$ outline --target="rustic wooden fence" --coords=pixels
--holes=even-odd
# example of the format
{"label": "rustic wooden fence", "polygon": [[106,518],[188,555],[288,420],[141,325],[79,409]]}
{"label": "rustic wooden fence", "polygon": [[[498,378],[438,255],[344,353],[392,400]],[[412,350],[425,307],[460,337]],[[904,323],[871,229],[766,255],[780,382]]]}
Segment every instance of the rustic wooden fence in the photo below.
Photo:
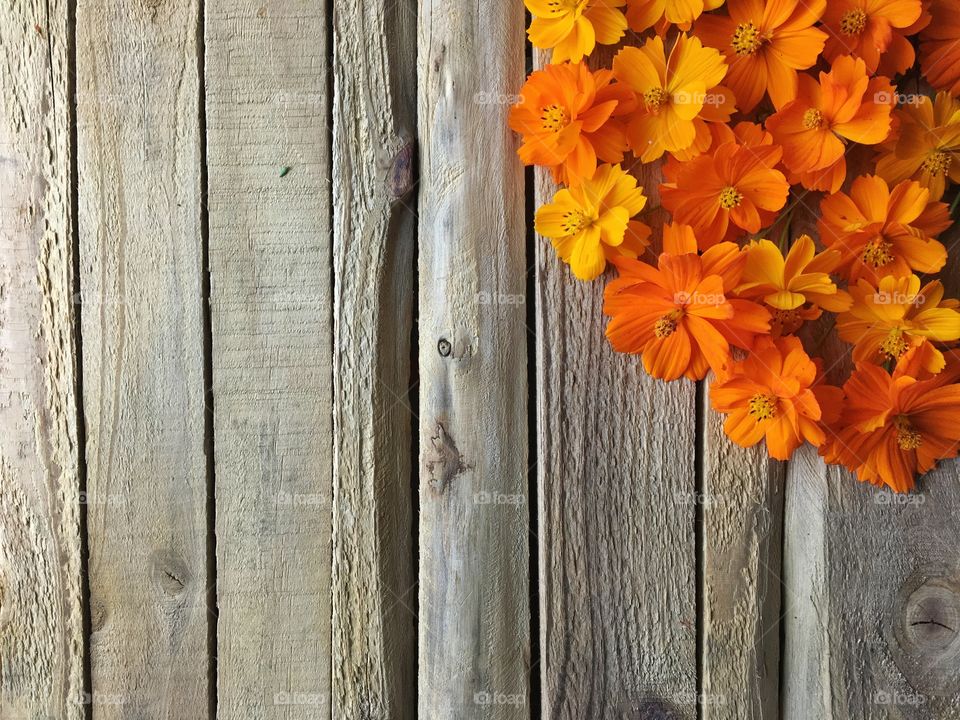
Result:
{"label": "rustic wooden fence", "polygon": [[953,462],[930,475],[907,501],[862,486],[805,451],[786,466],[730,446],[706,405],[703,385],[653,382],[633,358],[613,354],[603,338],[602,283],[578,284],[530,229],[533,203],[551,191],[548,181],[519,167],[504,116],[530,65],[522,3],[442,0],[4,0],[0,13],[0,719],[202,718],[464,719],[479,718],[960,718],[960,472]]}

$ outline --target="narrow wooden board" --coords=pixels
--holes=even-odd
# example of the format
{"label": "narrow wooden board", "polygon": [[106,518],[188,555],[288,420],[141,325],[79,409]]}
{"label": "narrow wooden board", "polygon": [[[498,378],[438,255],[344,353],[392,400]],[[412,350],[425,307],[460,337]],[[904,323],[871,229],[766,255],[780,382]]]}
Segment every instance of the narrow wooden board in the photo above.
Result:
{"label": "narrow wooden board", "polygon": [[709,379],[703,385],[703,489],[695,501],[701,506],[703,534],[702,539],[702,685],[701,690],[702,718],[713,720],[776,720],[779,712],[779,665],[781,601],[781,562],[783,487],[786,464],[768,458],[764,444],[745,449],[734,444],[723,432],[724,417],[709,406]]}
{"label": "narrow wooden board", "polygon": [[332,365],[329,111],[326,3],[286,0],[261,4],[234,0],[206,4],[205,30],[211,328],[216,495],[218,717],[329,718],[331,658]]}
{"label": "narrow wooden board", "polygon": [[409,403],[412,308],[415,287],[416,201],[414,192],[416,117],[416,4],[411,0],[380,0],[358,4],[355,0],[334,0],[334,87],[333,142],[335,315],[334,404],[333,632],[333,717],[345,720],[399,720],[416,717],[416,617],[417,599],[414,536],[411,432],[417,418]]}
{"label": "narrow wooden board", "polygon": [[11,720],[53,717],[74,720],[84,717],[83,658],[84,645],[81,594],[80,493],[74,291],[73,200],[71,193],[71,114],[68,11],[66,1],[6,3],[0,6],[0,428],[0,717]]}
{"label": "narrow wooden board", "polygon": [[[696,498],[696,385],[686,380],[664,383],[647,376],[638,357],[614,353],[604,335],[603,287],[614,271],[589,284],[576,280],[545,238],[536,237],[537,389],[541,667],[544,718],[695,718],[697,693],[695,508]],[[659,165],[632,168],[654,207],[658,206]],[[537,171],[537,206],[551,199],[556,188],[545,172]],[[656,262],[652,251],[645,259]]]}
{"label": "narrow wooden board", "polygon": [[76,8],[80,263],[81,274],[84,402],[87,436],[92,701],[97,719],[194,717],[205,713],[208,702],[206,520],[207,480],[204,452],[204,415],[201,206],[201,142],[199,116],[198,3],[100,3],[82,0]]}
{"label": "narrow wooden board", "polygon": [[419,302],[420,375],[420,556],[419,715],[437,720],[529,717],[529,656],[526,331],[523,305],[525,268],[524,197],[523,172],[514,154],[516,144],[506,123],[507,104],[494,101],[517,92],[524,79],[524,19],[522,3],[507,3],[492,12],[485,6],[427,0],[419,5],[418,115],[421,143]]}

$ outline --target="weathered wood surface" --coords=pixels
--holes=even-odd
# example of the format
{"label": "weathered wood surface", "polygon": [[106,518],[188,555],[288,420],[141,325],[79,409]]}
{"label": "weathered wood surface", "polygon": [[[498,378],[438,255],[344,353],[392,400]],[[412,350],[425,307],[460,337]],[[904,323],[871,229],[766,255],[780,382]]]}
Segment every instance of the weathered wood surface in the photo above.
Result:
{"label": "weathered wood surface", "polygon": [[702,384],[703,422],[703,488],[696,498],[702,514],[702,605],[700,619],[703,637],[701,702],[703,718],[739,720],[774,720],[779,714],[779,682],[783,487],[786,464],[768,458],[764,443],[745,450],[730,441],[723,431],[724,416],[711,409],[707,390],[712,377]]}
{"label": "weathered wood surface", "polygon": [[217,586],[217,705],[219,718],[312,718],[329,716],[331,657],[332,368],[329,112],[326,3],[284,0],[263,5],[245,2],[207,3],[205,22],[211,336],[216,494]]}
{"label": "weathered wood surface", "polygon": [[524,79],[524,16],[522,3],[504,3],[494,13],[479,5],[428,0],[419,7],[418,108],[421,177],[419,209],[420,510],[419,715],[436,719],[521,718],[529,717],[529,656],[526,331],[523,307],[510,300],[523,296],[525,268],[523,172],[515,156],[516,141],[506,124],[507,105],[483,103],[491,95],[516,93]]}
{"label": "weathered wood surface", "polygon": [[71,195],[71,114],[67,2],[50,1],[0,4],[0,429],[0,718],[15,720],[52,717],[74,720],[84,715],[80,492],[74,312],[73,199]]}
{"label": "weathered wood surface", "polygon": [[[695,463],[695,384],[683,380],[667,384],[648,377],[638,358],[615,353],[604,336],[603,289],[607,276],[588,284],[575,279],[546,239],[538,236],[536,294],[537,320],[537,391],[540,608],[543,718],[696,717],[697,677],[696,632],[696,548],[694,522],[697,491]],[[659,166],[634,167],[652,207],[658,205]],[[556,188],[545,173],[537,172],[537,206],[551,199]]]}
{"label": "weathered wood surface", "polygon": [[198,75],[198,3],[101,3],[82,0],[76,8],[79,230],[83,364],[84,412],[87,430],[89,567],[91,619],[90,655],[94,714],[99,719],[195,717],[205,712],[208,700],[206,521],[207,477],[205,458],[202,293],[200,85]]}
{"label": "weathered wood surface", "polygon": [[416,236],[415,194],[416,6],[412,0],[381,0],[359,4],[352,0],[334,0],[334,67],[333,148],[335,313],[334,410],[335,484],[333,572],[333,718],[399,720],[416,717],[416,615],[417,601],[411,430],[417,418],[409,403],[411,334]]}

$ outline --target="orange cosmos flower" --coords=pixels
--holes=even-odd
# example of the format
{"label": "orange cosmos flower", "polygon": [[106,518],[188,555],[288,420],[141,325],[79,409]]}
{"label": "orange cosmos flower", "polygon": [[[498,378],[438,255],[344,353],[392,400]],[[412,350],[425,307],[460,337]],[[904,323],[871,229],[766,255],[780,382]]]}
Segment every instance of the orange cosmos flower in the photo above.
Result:
{"label": "orange cosmos flower", "polygon": [[827,4],[824,0],[728,0],[725,14],[703,15],[697,22],[693,31],[707,46],[719,48],[725,55],[730,66],[726,82],[735,94],[738,108],[745,113],[751,113],[767,91],[774,105],[779,108],[795,98],[798,86],[797,71],[812,67],[817,61],[827,38],[826,34],[812,26],[819,20]]}
{"label": "orange cosmos flower", "polygon": [[723,4],[724,0],[627,0],[628,9],[626,15],[629,27],[636,32],[641,32],[656,25],[662,35],[668,24],[674,24],[684,30],[688,30],[691,23],[705,11],[716,9]]}
{"label": "orange cosmos flower", "polygon": [[904,36],[904,31],[908,29],[921,17],[922,7],[921,0],[829,0],[823,19],[823,25],[829,35],[824,50],[825,57],[832,62],[841,55],[852,55],[863,59],[869,72],[874,74],[881,65],[881,55],[883,58],[883,70],[892,75],[901,73],[913,65],[915,58],[913,47]]}
{"label": "orange cosmos flower", "polygon": [[645,368],[652,376],[670,381],[684,376],[690,379],[702,379],[710,368],[719,373],[729,364],[731,343],[745,349],[751,345],[756,335],[769,331],[769,314],[760,306],[749,301],[729,298],[728,294],[737,283],[746,258],[734,243],[719,243],[698,256],[696,239],[690,227],[672,225],[664,228],[664,250],[655,267],[641,261],[618,259],[619,278],[607,284],[604,311],[611,319],[606,334],[613,347],[621,352],[642,354]]}
{"label": "orange cosmos flower", "polygon": [[835,270],[841,259],[840,253],[831,249],[817,254],[813,239],[808,235],[802,235],[793,242],[785,259],[779,248],[769,240],[763,239],[752,242],[745,248],[747,259],[740,283],[735,290],[736,296],[764,303],[772,314],[771,334],[775,336],[786,335],[797,331],[804,321],[819,318],[822,308],[832,312],[843,312],[850,308],[852,300],[849,294],[837,288],[829,273]]}
{"label": "orange cosmos flower", "polygon": [[940,92],[934,101],[922,96],[917,103],[904,106],[896,110],[896,117],[899,122],[899,134],[883,144],[881,156],[877,163],[877,174],[893,185],[907,179],[913,179],[930,190],[931,200],[942,199],[948,181],[955,183],[960,182],[960,101],[953,98],[946,92]]}
{"label": "orange cosmos flower", "polygon": [[559,63],[568,60],[578,62],[592,53],[597,43],[609,45],[618,43],[627,29],[627,20],[619,8],[625,5],[626,0],[525,0],[525,5],[533,17],[527,34],[533,46],[544,49],[553,49],[552,62]]}
{"label": "orange cosmos flower", "polygon": [[634,95],[626,86],[612,83],[613,75],[609,70],[590,71],[584,63],[547,65],[543,70],[532,73],[521,90],[521,101],[510,109],[509,126],[524,137],[518,154],[524,163],[552,167],[555,181],[575,185],[594,174],[599,158],[606,162],[621,162],[627,148],[623,125],[613,117],[631,111],[635,105]]}
{"label": "orange cosmos flower", "polygon": [[854,345],[853,360],[858,363],[880,363],[901,358],[910,348],[921,347],[922,365],[931,372],[939,372],[944,366],[944,355],[930,343],[951,343],[960,338],[960,313],[956,309],[960,304],[955,300],[943,300],[944,289],[940,281],[931,281],[921,289],[919,276],[898,277],[890,275],[880,278],[879,285],[875,286],[863,279],[849,289],[854,301],[850,310],[838,316],[837,325],[840,337],[845,341]]}
{"label": "orange cosmos flower", "polygon": [[955,364],[938,375],[918,380],[905,371],[911,359],[907,355],[891,374],[876,365],[860,364],[843,387],[846,398],[834,436],[820,448],[827,462],[841,464],[857,474],[858,480],[878,486],[885,485],[899,493],[914,489],[916,475],[933,469],[938,460],[956,456],[960,435],[960,385],[956,384],[960,371]]}
{"label": "orange cosmos flower", "polygon": [[937,90],[949,91],[954,96],[960,95],[960,13],[955,3],[951,0],[934,0],[930,9],[932,20],[920,35],[921,72],[924,78]]}
{"label": "orange cosmos flower", "polygon": [[606,260],[621,256],[636,258],[646,245],[650,230],[646,225],[629,219],[642,210],[647,200],[635,178],[617,166],[604,165],[598,168],[593,178],[575,187],[560,190],[554,195],[553,202],[538,209],[535,219],[536,232],[551,239],[554,247],[564,262],[568,263],[577,278],[584,280],[594,279],[604,271]]}
{"label": "orange cosmos flower", "polygon": [[726,72],[726,66],[718,51],[703,46],[699,40],[680,34],[667,60],[662,37],[649,38],[642,47],[626,47],[619,52],[613,62],[614,75],[638,94],[640,103],[627,130],[627,138],[632,150],[644,162],[649,162],[662,156],[665,151],[683,150],[693,145],[697,134],[695,122],[703,112],[705,105],[723,103],[723,90],[714,90]]}
{"label": "orange cosmos flower", "polygon": [[733,240],[744,232],[755,233],[774,219],[775,215],[785,204],[789,191],[789,185],[784,176],[776,167],[782,156],[781,148],[775,145],[745,146],[731,142],[720,145],[713,151],[681,164],[672,182],[661,185],[660,193],[662,205],[673,214],[674,222],[692,226],[702,250],[724,240]]}
{"label": "orange cosmos flower", "polygon": [[829,73],[821,72],[819,83],[807,74],[801,76],[796,100],[789,103],[767,120],[766,127],[784,149],[784,164],[807,189],[837,192],[846,176],[845,141],[871,145],[882,142],[888,137],[891,123],[890,114],[895,100],[894,89],[885,77],[869,78],[863,60],[844,55],[835,61]]}
{"label": "orange cosmos flower", "polygon": [[817,368],[796,337],[785,337],[778,340],[760,336],[746,359],[733,363],[729,373],[710,386],[710,396],[713,409],[728,415],[723,427],[727,436],[742,447],[751,447],[765,438],[769,456],[786,461],[805,440],[817,447],[823,443],[825,435],[820,425],[821,411],[817,398],[811,388],[817,377]]}
{"label": "orange cosmos flower", "polygon": [[883,275],[907,276],[914,272],[931,273],[939,271],[946,263],[947,249],[933,238],[951,225],[948,205],[938,202],[929,202],[929,191],[915,181],[905,180],[891,189],[882,178],[875,176],[862,176],[854,180],[849,195],[841,192],[822,198],[818,230],[825,245],[839,251],[842,256],[841,268],[852,283],[863,277],[874,283]]}

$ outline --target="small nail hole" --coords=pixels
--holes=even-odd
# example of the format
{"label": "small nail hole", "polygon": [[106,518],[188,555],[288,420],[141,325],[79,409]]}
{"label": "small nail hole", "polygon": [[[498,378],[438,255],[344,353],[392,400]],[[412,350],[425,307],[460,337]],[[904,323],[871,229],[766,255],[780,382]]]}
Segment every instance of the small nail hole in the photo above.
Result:
{"label": "small nail hole", "polygon": [[452,348],[450,341],[445,338],[441,338],[438,342],[437,347],[439,354],[443,357],[447,357],[451,354]]}

